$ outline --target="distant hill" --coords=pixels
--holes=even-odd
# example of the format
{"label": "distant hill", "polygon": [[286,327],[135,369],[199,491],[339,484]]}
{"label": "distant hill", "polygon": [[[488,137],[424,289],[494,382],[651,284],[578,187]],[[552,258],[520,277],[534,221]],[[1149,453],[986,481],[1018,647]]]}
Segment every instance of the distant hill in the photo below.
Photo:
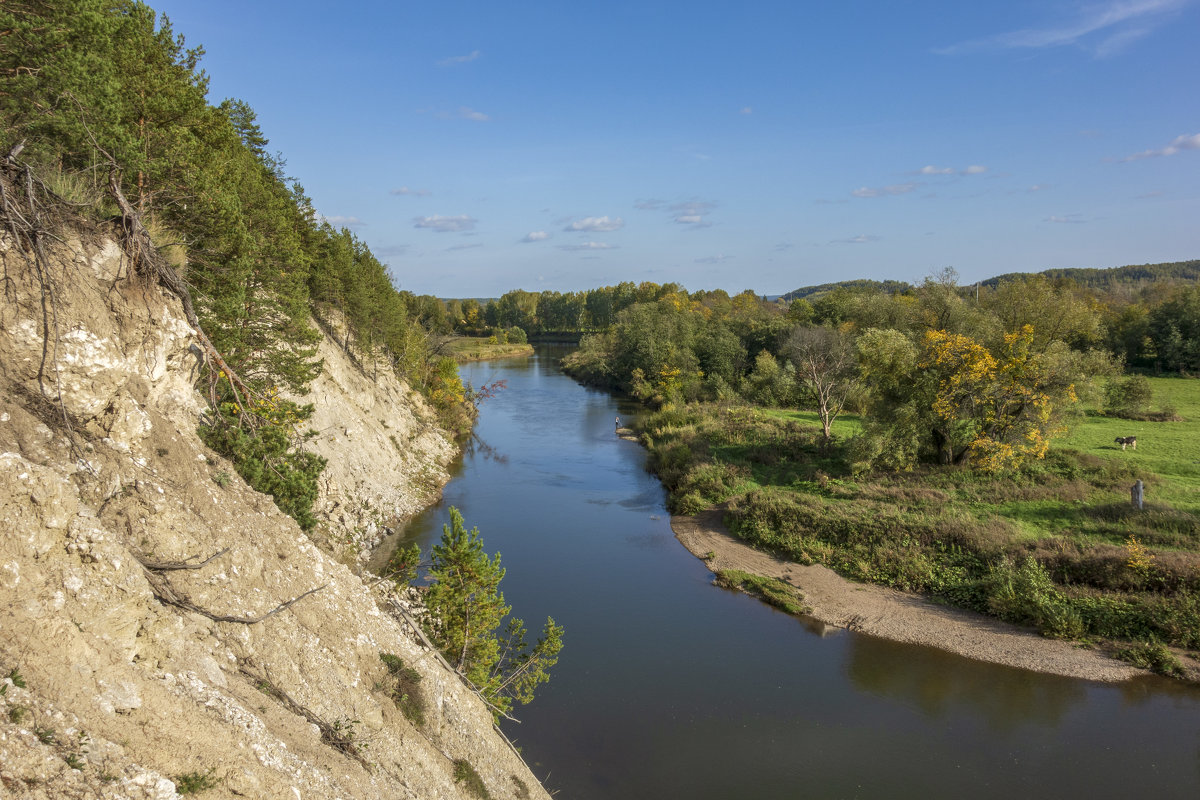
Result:
{"label": "distant hill", "polygon": [[[1001,282],[1033,274],[1039,274],[1051,279],[1069,279],[1089,288],[1106,289],[1123,284],[1135,285],[1162,281],[1172,283],[1200,281],[1200,260],[1124,266],[1113,268],[1051,268],[1038,273],[1006,273],[979,282],[982,286],[994,288]],[[909,290],[913,286],[905,281],[855,279],[798,288],[781,296],[782,300],[812,299],[829,293],[840,288],[855,292],[880,292],[890,294]]]}
{"label": "distant hill", "polygon": [[[1200,259],[1181,262],[1135,265],[1112,268],[1060,268],[1044,270],[1040,274],[1051,279],[1067,278],[1089,288],[1105,289],[1122,284],[1137,284],[1163,281],[1170,282],[1194,282],[1200,280]],[[1008,273],[982,281],[982,285],[994,288],[999,282],[1019,277],[1026,273]]]}
{"label": "distant hill", "polygon": [[907,291],[912,288],[911,284],[903,281],[888,280],[880,281],[865,279],[854,279],[799,288],[780,296],[783,300],[790,301],[798,299],[812,299],[841,288],[856,292],[878,292],[890,294]]}

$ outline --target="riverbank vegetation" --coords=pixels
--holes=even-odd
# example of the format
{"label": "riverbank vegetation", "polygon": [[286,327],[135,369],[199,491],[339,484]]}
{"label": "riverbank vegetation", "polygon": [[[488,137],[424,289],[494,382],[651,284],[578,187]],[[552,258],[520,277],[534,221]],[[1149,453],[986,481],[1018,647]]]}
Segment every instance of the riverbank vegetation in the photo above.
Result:
{"label": "riverbank vegetation", "polygon": [[[732,298],[667,289],[652,301],[631,305],[563,362],[578,379],[626,392],[656,408],[639,423],[651,465],[669,490],[672,510],[686,515],[720,504],[735,535],[760,548],[801,563],[823,563],[851,578],[913,591],[1068,639],[1134,641],[1122,651],[1141,658],[1163,646],[1200,649],[1200,471],[1192,451],[1200,436],[1200,382],[1188,377],[1153,377],[1126,369],[1129,360],[1186,373],[1200,368],[1191,356],[1192,326],[1200,320],[1200,289],[1171,269],[1161,282],[1091,286],[1025,274],[984,286],[960,287],[950,272],[915,287],[835,287],[782,305],[746,294]],[[1152,320],[1175,345],[1163,347],[1157,334],[1136,339],[1126,324],[1133,318]],[[1144,508],[1130,505],[1130,487],[1140,479],[1147,488]],[[1135,435],[1138,450],[1113,442]]]}
{"label": "riverbank vegetation", "polygon": [[433,546],[429,563],[422,565],[420,549],[416,544],[395,551],[384,572],[400,587],[415,582],[421,566],[425,566],[432,583],[423,593],[426,630],[447,661],[477,689],[498,716],[507,716],[514,702],[531,703],[536,688],[549,680],[549,671],[557,662],[563,643],[564,628],[548,617],[539,640],[531,647],[527,642],[527,630],[522,620],[512,616],[499,585],[505,574],[499,555],[487,556],[478,528],[467,529],[459,509],[449,508],[450,523],[444,525],[440,543]]}

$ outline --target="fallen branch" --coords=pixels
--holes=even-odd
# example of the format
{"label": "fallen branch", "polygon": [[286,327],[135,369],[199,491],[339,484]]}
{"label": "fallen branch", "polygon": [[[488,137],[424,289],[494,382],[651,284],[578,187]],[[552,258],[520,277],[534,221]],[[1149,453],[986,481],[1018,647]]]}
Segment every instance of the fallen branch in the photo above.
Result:
{"label": "fallen branch", "polygon": [[261,684],[266,684],[270,690],[270,695],[280,700],[288,710],[301,716],[319,729],[322,740],[329,744],[339,751],[357,760],[365,767],[369,768],[370,764],[362,755],[358,744],[347,726],[330,724],[302,705],[281,689],[270,678],[269,672],[264,668],[265,677],[258,676],[242,665],[239,670],[242,674],[256,682],[261,690]]}
{"label": "fallen branch", "polygon": [[222,555],[229,552],[230,548],[226,547],[203,561],[195,563],[188,563],[199,557],[198,555],[193,555],[186,558],[181,561],[167,562],[155,562],[138,559],[142,566],[147,569],[157,571],[186,570],[193,570],[201,568]]}
{"label": "fallen branch", "polygon": [[[155,571],[154,567],[143,564],[144,572],[155,597],[165,604],[197,613],[215,622],[226,622],[249,625],[256,624],[290,607],[305,598],[327,587],[327,583],[306,592],[279,605],[270,611],[256,617],[240,617],[228,615],[217,615],[192,603],[178,594],[164,576]],[[190,568],[169,565],[168,569]],[[209,559],[216,558],[219,553]]]}

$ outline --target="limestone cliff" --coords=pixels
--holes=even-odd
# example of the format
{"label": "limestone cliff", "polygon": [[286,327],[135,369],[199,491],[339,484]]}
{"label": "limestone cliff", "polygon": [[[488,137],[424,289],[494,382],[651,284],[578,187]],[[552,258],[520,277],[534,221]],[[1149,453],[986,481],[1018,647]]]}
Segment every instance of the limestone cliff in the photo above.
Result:
{"label": "limestone cliff", "polygon": [[386,534],[386,527],[411,516],[435,500],[449,477],[445,468],[457,452],[422,396],[385,369],[370,369],[368,375],[328,333],[320,344],[318,353],[324,367],[306,395],[295,399],[302,403],[312,403],[316,409],[309,425],[316,433],[308,448],[328,459],[314,511],[323,522],[319,531],[329,536],[330,549],[350,564],[362,564]]}
{"label": "limestone cliff", "polygon": [[[0,238],[4,285],[0,315],[0,796],[22,798],[171,798],[181,787],[211,798],[466,798],[469,784],[455,780],[455,761],[472,765],[492,798],[548,797],[532,774],[497,731],[483,703],[430,653],[351,569],[326,554],[266,497],[252,490],[195,435],[201,408],[194,391],[193,335],[174,298],[129,276],[120,250],[110,242],[63,233],[43,280],[8,239]],[[420,410],[404,409],[409,394],[398,384],[373,397],[370,385],[351,389],[330,358],[332,370],[314,385],[314,401],[347,403],[337,423],[317,421],[332,461],[325,507],[364,495],[380,513],[408,512],[416,501],[369,464],[377,480],[356,483],[334,444],[345,442],[360,451],[375,449],[381,436],[407,470],[431,470],[434,485],[451,450]],[[417,691],[428,705],[423,724],[413,724],[398,707],[381,653],[397,655],[422,676]],[[53,332],[43,359],[43,319]]]}

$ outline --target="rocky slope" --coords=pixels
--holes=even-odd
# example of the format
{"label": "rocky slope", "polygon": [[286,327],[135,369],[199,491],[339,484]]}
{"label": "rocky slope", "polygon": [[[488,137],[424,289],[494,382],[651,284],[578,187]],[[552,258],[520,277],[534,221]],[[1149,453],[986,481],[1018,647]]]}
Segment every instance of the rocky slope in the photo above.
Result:
{"label": "rocky slope", "polygon": [[[497,731],[484,704],[430,653],[351,569],[325,553],[266,497],[252,490],[199,441],[193,336],[174,298],[131,277],[116,245],[64,233],[67,244],[52,248],[45,318],[55,333],[43,360],[43,283],[9,238],[0,238],[5,293],[0,301],[0,677],[0,788],[0,796],[22,798],[171,798],[182,788],[211,798],[462,798],[472,796],[465,781],[455,781],[455,762],[471,764],[492,798],[548,797],[533,776]],[[375,481],[358,483],[335,446],[342,441],[358,453],[378,449],[379,436],[416,470],[432,470],[431,487],[451,451],[417,411],[404,410],[409,394],[398,385],[377,396],[334,370],[314,386],[315,400],[346,402],[335,425],[322,423],[332,467],[322,501],[333,514],[364,495],[379,513],[407,512],[417,501],[369,462]],[[428,705],[423,724],[414,724],[399,710],[381,653],[396,654],[422,676],[416,692]]]}
{"label": "rocky slope", "polygon": [[387,533],[388,527],[408,518],[435,500],[449,476],[445,468],[457,452],[420,395],[385,369],[371,370],[368,377],[334,339],[327,334],[318,348],[324,367],[307,394],[296,401],[314,404],[315,411],[309,425],[317,433],[308,447],[329,460],[320,480],[320,494],[313,510],[322,521],[321,531],[329,537],[329,548],[349,564],[362,564]]}

